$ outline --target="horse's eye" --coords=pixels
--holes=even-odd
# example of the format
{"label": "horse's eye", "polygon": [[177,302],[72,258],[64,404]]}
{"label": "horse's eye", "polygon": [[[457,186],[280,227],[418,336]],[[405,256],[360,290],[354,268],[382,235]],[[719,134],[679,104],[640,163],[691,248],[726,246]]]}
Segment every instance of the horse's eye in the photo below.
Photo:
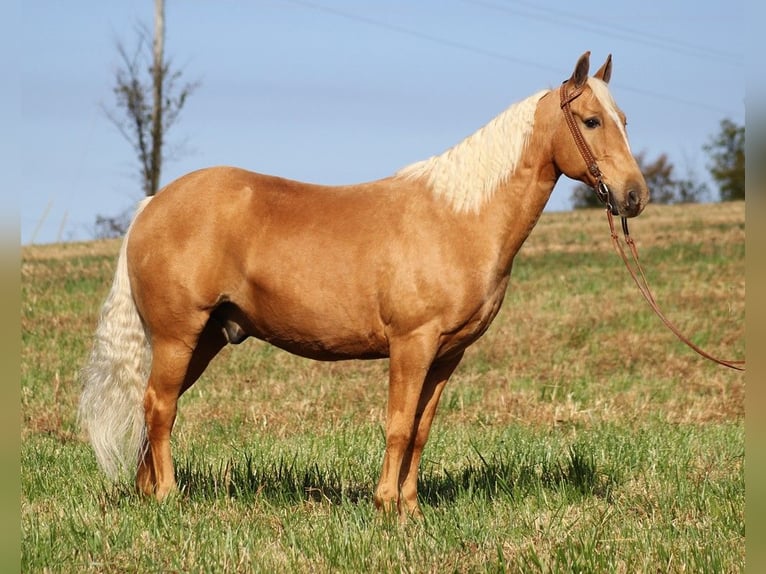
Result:
{"label": "horse's eye", "polygon": [[589,118],[585,120],[584,119],[584,123],[587,128],[592,129],[593,129],[601,125],[599,119],[597,118]]}

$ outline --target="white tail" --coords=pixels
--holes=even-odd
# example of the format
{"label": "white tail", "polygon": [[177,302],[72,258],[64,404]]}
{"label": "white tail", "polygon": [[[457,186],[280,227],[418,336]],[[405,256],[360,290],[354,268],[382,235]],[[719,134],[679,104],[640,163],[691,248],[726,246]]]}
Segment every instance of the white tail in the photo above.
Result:
{"label": "white tail", "polygon": [[[102,308],[95,336],[95,342],[87,364],[80,374],[84,388],[80,399],[79,412],[80,422],[88,434],[99,464],[109,477],[115,479],[124,471],[135,471],[145,437],[145,421],[143,401],[151,360],[151,348],[133,298],[128,275],[126,251],[132,224],[122,242],[112,287]],[[133,221],[149,202],[150,196],[139,204]]]}

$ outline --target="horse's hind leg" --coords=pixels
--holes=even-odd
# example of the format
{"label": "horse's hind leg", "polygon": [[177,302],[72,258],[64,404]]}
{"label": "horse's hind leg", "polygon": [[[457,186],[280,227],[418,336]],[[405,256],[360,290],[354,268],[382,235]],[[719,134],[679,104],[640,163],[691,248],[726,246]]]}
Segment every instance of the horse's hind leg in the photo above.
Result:
{"label": "horse's hind leg", "polygon": [[199,377],[212,359],[227,342],[221,330],[214,325],[208,324],[200,335],[197,343],[193,349],[178,339],[161,340],[153,339],[153,361],[144,400],[147,440],[142,458],[138,464],[136,479],[137,488],[147,494],[152,494],[161,500],[176,488],[176,484],[172,459],[170,437],[176,416],[178,399]]}
{"label": "horse's hind leg", "polygon": [[162,499],[171,491],[175,489],[175,483],[170,444],[170,436],[176,415],[177,405],[190,360],[191,350],[179,341],[165,341],[154,338],[153,343],[153,351],[152,366],[144,398],[144,403],[147,443],[143,457],[138,466],[136,481],[138,488],[148,494],[154,494],[158,499]]}

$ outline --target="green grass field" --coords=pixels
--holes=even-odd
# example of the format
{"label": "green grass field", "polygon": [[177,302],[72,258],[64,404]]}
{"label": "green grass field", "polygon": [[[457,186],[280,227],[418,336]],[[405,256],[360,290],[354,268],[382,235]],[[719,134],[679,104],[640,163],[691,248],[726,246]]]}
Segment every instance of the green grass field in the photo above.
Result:
{"label": "green grass field", "polygon": [[[161,504],[135,494],[130,477],[114,485],[102,475],[75,419],[79,388],[76,377],[88,351],[101,303],[111,282],[118,242],[104,242],[26,247],[22,256],[22,334],[21,571],[28,572],[738,572],[744,569],[744,376],[699,358],[667,331],[642,299],[612,247],[602,211],[544,214],[516,261],[504,307],[487,334],[470,349],[445,391],[421,468],[420,495],[424,518],[404,525],[375,512],[371,498],[383,456],[387,361],[319,363],[297,358],[255,340],[223,351],[196,385],[182,398],[173,441],[180,493]],[[743,203],[651,207],[630,225],[656,296],[669,317],[710,352],[732,359],[744,358],[745,212]]]}

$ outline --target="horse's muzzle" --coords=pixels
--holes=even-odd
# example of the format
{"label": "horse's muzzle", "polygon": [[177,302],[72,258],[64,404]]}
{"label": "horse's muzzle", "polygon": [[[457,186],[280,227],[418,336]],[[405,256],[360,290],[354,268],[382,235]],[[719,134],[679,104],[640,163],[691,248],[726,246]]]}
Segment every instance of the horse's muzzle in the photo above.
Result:
{"label": "horse's muzzle", "polygon": [[618,201],[613,192],[608,186],[602,184],[599,195],[606,204],[613,216],[634,217],[638,215],[642,212],[645,205],[641,198],[641,194],[634,189],[629,189],[626,194],[623,201]]}
{"label": "horse's muzzle", "polygon": [[612,211],[613,215],[620,215],[624,217],[634,217],[640,214],[645,204],[641,200],[640,194],[634,189],[630,189],[626,194],[624,203],[620,206],[619,213],[615,213],[614,206]]}

